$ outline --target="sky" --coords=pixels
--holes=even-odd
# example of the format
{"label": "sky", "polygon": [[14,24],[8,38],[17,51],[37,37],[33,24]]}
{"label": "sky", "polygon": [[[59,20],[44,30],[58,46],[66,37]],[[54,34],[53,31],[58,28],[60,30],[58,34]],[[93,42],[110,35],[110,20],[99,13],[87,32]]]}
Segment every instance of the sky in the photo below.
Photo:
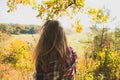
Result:
{"label": "sky", "polygon": [[[36,17],[37,13],[38,13],[37,11],[32,9],[31,7],[27,6],[18,6],[16,10],[15,11],[11,13],[7,13],[8,7],[6,5],[7,0],[0,0],[0,23],[11,23],[26,24],[36,24],[40,25],[42,24],[42,20],[41,22],[40,18]],[[119,21],[120,23],[120,9],[119,11],[120,5],[120,0],[84,0],[87,2],[85,3],[87,7],[100,8],[106,8],[110,10],[110,15],[113,17],[115,17],[115,21],[110,22],[108,25],[113,28],[113,26],[118,24]],[[90,21],[89,21],[87,16],[86,15],[80,14],[79,16],[84,27],[86,30],[89,27],[90,23]],[[63,27],[70,28],[71,28],[70,22],[71,23],[73,22],[67,17],[63,17],[65,18],[59,18],[59,20],[62,24],[63,25],[65,26]]]}

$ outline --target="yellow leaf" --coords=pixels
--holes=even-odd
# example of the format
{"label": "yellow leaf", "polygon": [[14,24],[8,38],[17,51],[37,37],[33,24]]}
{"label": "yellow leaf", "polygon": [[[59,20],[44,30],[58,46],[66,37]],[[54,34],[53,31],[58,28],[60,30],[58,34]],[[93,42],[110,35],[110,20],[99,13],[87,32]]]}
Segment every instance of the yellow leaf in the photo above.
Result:
{"label": "yellow leaf", "polygon": [[94,8],[90,8],[88,11],[89,14],[94,15],[92,14],[97,14],[97,10]]}
{"label": "yellow leaf", "polygon": [[30,0],[25,0],[25,4],[30,5]]}
{"label": "yellow leaf", "polygon": [[98,13],[103,13],[103,9],[98,9]]}
{"label": "yellow leaf", "polygon": [[80,32],[78,33],[82,32],[82,25],[78,25],[77,29],[76,27],[76,32]]}
{"label": "yellow leaf", "polygon": [[98,17],[94,17],[91,19],[95,22],[98,22]]}
{"label": "yellow leaf", "polygon": [[18,3],[22,3],[22,0],[16,0],[17,5]]}
{"label": "yellow leaf", "polygon": [[60,3],[63,3],[65,1],[63,0],[59,0]]}
{"label": "yellow leaf", "polygon": [[31,4],[32,2],[34,6],[37,4],[36,0],[32,0]]}
{"label": "yellow leaf", "polygon": [[85,0],[75,0],[75,4],[82,7],[86,4],[84,4]]}
{"label": "yellow leaf", "polygon": [[105,52],[103,51],[99,53],[100,58],[101,57],[105,57]]}
{"label": "yellow leaf", "polygon": [[107,22],[108,18],[108,15],[106,15],[102,17],[101,20],[103,23]]}
{"label": "yellow leaf", "polygon": [[44,4],[54,4],[55,0],[42,0]]}

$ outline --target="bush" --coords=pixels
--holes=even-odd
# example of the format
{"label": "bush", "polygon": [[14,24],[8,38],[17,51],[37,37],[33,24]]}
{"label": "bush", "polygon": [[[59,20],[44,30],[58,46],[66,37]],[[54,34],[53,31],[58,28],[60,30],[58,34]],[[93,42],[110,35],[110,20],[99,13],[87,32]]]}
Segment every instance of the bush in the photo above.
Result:
{"label": "bush", "polygon": [[4,62],[13,64],[15,67],[21,68],[30,67],[30,64],[31,60],[30,62],[31,56],[31,55],[28,48],[27,43],[26,43],[23,41],[18,39],[12,42],[11,43],[8,47],[9,49],[9,53],[4,60]]}

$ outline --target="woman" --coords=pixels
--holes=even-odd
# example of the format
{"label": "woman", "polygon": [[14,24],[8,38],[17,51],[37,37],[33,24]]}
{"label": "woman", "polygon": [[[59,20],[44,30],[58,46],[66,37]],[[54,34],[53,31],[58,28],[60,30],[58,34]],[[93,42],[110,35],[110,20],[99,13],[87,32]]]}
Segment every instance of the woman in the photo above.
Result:
{"label": "woman", "polygon": [[41,35],[37,45],[35,49],[35,55],[34,59],[36,64],[35,65],[36,69],[36,73],[35,80],[75,80],[76,66],[75,64],[77,56],[73,49],[71,48],[73,47],[68,47],[66,38],[65,33],[63,29],[59,23],[58,21],[54,20],[50,20],[46,21],[42,28],[41,33]]}

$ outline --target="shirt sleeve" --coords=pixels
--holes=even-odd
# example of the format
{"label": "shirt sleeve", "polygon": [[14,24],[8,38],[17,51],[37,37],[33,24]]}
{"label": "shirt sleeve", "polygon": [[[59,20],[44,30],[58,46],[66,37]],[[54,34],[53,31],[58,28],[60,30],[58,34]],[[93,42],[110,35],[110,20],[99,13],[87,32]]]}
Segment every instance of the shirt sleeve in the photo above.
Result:
{"label": "shirt sleeve", "polygon": [[75,51],[72,47],[68,48],[70,49],[71,57],[73,62],[76,62],[77,58],[77,55]]}
{"label": "shirt sleeve", "polygon": [[70,55],[68,59],[67,57],[65,68],[66,66],[66,70],[64,71],[66,71],[64,75],[66,77],[74,76],[76,73],[76,65],[77,55],[75,51],[71,46],[69,49],[70,51]]}
{"label": "shirt sleeve", "polygon": [[71,59],[73,64],[72,67],[75,73],[76,73],[76,67],[77,55],[75,51],[72,47],[70,47],[70,51],[72,56],[71,58],[73,59]]}

